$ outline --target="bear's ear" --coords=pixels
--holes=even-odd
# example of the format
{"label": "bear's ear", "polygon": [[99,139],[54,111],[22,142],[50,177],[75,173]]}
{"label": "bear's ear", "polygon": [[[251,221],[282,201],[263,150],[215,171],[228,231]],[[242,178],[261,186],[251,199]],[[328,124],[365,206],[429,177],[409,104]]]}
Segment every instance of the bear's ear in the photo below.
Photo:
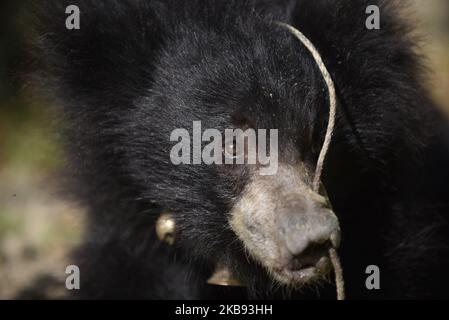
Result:
{"label": "bear's ear", "polygon": [[[110,92],[122,92],[126,94],[147,87],[151,82],[152,70],[154,66],[154,60],[163,39],[161,23],[163,9],[155,7],[152,1],[131,1],[127,0],[117,1],[107,1],[79,0],[75,2],[63,0],[49,0],[45,1],[34,1],[30,6],[30,18],[33,24],[33,42],[39,70],[44,70],[41,74],[45,81],[46,76],[53,80],[51,85],[55,85],[70,93],[80,95],[97,91],[101,93]],[[75,18],[79,7],[79,28],[71,28]],[[73,3],[77,7],[73,12]]]}

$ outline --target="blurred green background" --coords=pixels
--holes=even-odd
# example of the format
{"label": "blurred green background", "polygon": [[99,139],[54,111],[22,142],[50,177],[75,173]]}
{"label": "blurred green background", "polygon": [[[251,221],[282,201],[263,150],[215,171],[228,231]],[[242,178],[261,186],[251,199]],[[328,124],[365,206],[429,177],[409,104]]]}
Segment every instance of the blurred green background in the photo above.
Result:
{"label": "blurred green background", "polygon": [[41,100],[34,96],[24,80],[20,71],[26,69],[27,53],[23,51],[22,31],[20,26],[18,2],[2,0],[0,4],[0,299],[25,298],[63,297],[66,292],[64,285],[68,251],[81,240],[83,225],[84,210],[63,196],[60,180],[63,155],[56,128],[47,107]]}
{"label": "blurred green background", "polygon": [[[67,264],[67,254],[82,238],[84,210],[61,195],[59,184],[63,155],[56,131],[43,103],[32,97],[30,91],[15,70],[21,66],[16,63],[22,59],[19,31],[13,13],[17,8],[0,3],[0,299],[19,298],[63,297],[64,291],[65,268]],[[413,3],[414,15],[420,20],[418,31],[426,37],[422,49],[431,71],[427,85],[436,100],[449,117],[449,0],[401,0]]]}

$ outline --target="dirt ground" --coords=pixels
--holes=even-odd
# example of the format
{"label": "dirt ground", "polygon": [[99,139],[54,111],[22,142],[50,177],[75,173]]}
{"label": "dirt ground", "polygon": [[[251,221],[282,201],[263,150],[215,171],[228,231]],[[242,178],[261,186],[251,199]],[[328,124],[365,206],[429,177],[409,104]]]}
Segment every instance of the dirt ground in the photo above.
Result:
{"label": "dirt ground", "polygon": [[58,186],[48,177],[25,173],[13,174],[3,171],[0,175],[2,190],[0,197],[1,208],[0,219],[0,298],[20,298],[42,297],[61,298],[66,293],[65,284],[65,270],[69,262],[66,256],[81,238],[83,226],[84,210],[80,207],[61,196],[58,191]]}

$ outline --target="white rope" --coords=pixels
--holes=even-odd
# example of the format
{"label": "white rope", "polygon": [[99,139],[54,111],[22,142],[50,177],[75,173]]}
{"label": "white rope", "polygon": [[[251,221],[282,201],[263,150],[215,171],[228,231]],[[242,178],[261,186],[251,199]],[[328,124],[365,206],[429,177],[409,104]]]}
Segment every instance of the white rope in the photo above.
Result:
{"label": "white rope", "polygon": [[[318,66],[327,86],[329,97],[329,119],[326,133],[322,148],[319,155],[315,171],[312,187],[314,192],[319,193],[320,181],[325,159],[331,142],[335,124],[336,112],[336,95],[334,83],[318,51],[308,38],[301,32],[292,26],[285,23],[277,22],[278,25],[284,27],[294,35],[309,50]],[[330,248],[329,253],[335,274],[335,279],[337,291],[337,300],[345,300],[343,272],[341,266],[338,255],[334,248]]]}
{"label": "white rope", "polygon": [[277,24],[287,29],[299,40],[303,43],[305,47],[309,50],[318,66],[327,86],[329,97],[329,117],[327,129],[324,142],[321,150],[319,156],[316,167],[315,174],[312,186],[313,190],[318,193],[319,192],[320,180],[324,163],[331,141],[335,125],[336,111],[336,95],[334,83],[318,51],[308,38],[301,32],[292,26],[285,23],[277,22]]}

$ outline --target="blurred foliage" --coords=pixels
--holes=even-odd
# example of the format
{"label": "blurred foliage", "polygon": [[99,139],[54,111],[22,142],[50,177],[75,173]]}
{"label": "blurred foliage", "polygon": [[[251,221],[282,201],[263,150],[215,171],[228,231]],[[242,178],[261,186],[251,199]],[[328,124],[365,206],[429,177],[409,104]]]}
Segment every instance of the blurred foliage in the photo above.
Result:
{"label": "blurred foliage", "polygon": [[[39,296],[59,297],[64,293],[63,279],[65,275],[66,257],[72,247],[78,243],[82,236],[83,210],[60,195],[57,178],[62,164],[62,150],[49,108],[39,99],[32,96],[26,85],[21,79],[21,72],[25,55],[20,36],[20,31],[17,17],[18,7],[13,4],[18,2],[2,0],[0,4],[0,298],[15,298],[24,289],[29,290],[34,287]],[[46,286],[50,286],[55,283],[59,284],[47,293]]]}
{"label": "blurred foliage", "polygon": [[7,167],[11,170],[24,170],[22,169],[48,171],[56,168],[60,165],[61,153],[61,149],[57,142],[57,138],[48,116],[40,107],[33,105],[27,105],[20,101],[13,101],[6,105],[0,107],[0,168]]}

